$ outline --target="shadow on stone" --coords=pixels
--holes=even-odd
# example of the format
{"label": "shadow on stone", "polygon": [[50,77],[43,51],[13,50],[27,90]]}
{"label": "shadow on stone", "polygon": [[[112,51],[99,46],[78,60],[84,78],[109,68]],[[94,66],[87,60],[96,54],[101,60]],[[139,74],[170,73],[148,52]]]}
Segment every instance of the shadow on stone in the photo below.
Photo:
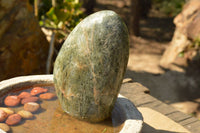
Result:
{"label": "shadow on stone", "polygon": [[116,100],[115,106],[112,112],[112,120],[113,126],[118,126],[122,124],[127,120],[139,121],[143,121],[143,118],[141,114],[135,106],[131,101],[127,99],[122,97],[118,97],[117,102]]}
{"label": "shadow on stone", "polygon": [[141,132],[146,133],[181,133],[179,132],[174,132],[163,130],[158,130],[145,123],[144,122],[143,127]]}

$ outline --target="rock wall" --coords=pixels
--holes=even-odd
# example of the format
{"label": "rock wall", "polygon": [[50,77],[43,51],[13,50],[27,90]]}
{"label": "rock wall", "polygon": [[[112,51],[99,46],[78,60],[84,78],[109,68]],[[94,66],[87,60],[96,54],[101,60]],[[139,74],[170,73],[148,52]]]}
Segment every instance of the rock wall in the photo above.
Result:
{"label": "rock wall", "polygon": [[49,46],[47,41],[38,24],[37,20],[34,16],[32,7],[28,2],[28,0],[1,0],[0,3],[0,81],[4,79],[10,78],[15,76],[33,74],[39,74],[45,72],[46,61],[48,53],[48,48]]}
{"label": "rock wall", "polygon": [[[184,59],[186,64],[183,65],[188,65],[187,62],[187,60],[191,60],[195,57],[197,53],[195,50],[191,51],[190,47],[193,42],[200,37],[200,1],[198,0],[191,0],[187,3],[186,3],[181,13],[176,16],[174,20],[175,26],[176,24],[176,29],[170,45],[166,50],[163,55],[161,60],[160,65],[164,67],[165,68],[170,68],[173,64],[177,64],[178,56],[180,52],[184,52]],[[182,65],[184,64],[180,64],[178,65]],[[189,51],[188,49],[189,46]]]}

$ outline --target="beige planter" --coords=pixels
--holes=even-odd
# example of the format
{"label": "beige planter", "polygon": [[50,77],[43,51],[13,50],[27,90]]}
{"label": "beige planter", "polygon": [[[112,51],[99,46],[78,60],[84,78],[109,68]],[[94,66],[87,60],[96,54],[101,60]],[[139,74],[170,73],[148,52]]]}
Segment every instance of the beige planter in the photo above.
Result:
{"label": "beige planter", "polygon": [[[113,124],[116,124],[120,122],[124,124],[120,132],[121,133],[138,133],[140,132],[142,128],[143,118],[141,114],[134,105],[131,101],[119,94],[117,101],[113,110],[112,115]],[[12,91],[18,88],[27,87],[35,85],[52,85],[53,87],[53,75],[36,75],[32,76],[23,76],[10,79],[0,82],[0,94],[6,93],[12,90]]]}

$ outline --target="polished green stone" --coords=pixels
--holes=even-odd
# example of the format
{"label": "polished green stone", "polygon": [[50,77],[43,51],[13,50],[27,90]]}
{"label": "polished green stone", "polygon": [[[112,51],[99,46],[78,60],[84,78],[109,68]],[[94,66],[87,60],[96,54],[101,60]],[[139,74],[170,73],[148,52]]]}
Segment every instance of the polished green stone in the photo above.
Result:
{"label": "polished green stone", "polygon": [[64,43],[59,53],[55,62],[54,71],[54,81],[57,95],[64,111],[73,116],[80,119],[92,122],[96,122],[101,121],[105,119],[110,116],[112,110],[118,94],[120,89],[123,78],[127,65],[129,53],[129,43],[127,27],[122,20],[115,12],[106,10],[95,13],[87,17],[78,24],[70,34]]}

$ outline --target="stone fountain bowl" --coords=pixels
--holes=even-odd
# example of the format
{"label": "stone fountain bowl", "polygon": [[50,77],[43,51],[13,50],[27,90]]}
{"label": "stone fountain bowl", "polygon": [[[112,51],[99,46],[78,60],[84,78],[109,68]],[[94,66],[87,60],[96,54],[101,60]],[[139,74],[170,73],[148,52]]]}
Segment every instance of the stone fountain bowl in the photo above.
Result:
{"label": "stone fountain bowl", "polygon": [[[115,106],[112,112],[112,121],[113,125],[121,124],[123,125],[121,131],[120,129],[120,133],[138,133],[141,131],[143,122],[143,118],[141,114],[137,109],[132,102],[125,97],[119,94],[118,98],[115,104]],[[38,85],[44,85],[53,86],[53,75],[35,75],[33,76],[23,76],[10,79],[6,80],[0,82],[0,95],[5,94],[11,91],[15,91],[18,88],[23,88]]]}

